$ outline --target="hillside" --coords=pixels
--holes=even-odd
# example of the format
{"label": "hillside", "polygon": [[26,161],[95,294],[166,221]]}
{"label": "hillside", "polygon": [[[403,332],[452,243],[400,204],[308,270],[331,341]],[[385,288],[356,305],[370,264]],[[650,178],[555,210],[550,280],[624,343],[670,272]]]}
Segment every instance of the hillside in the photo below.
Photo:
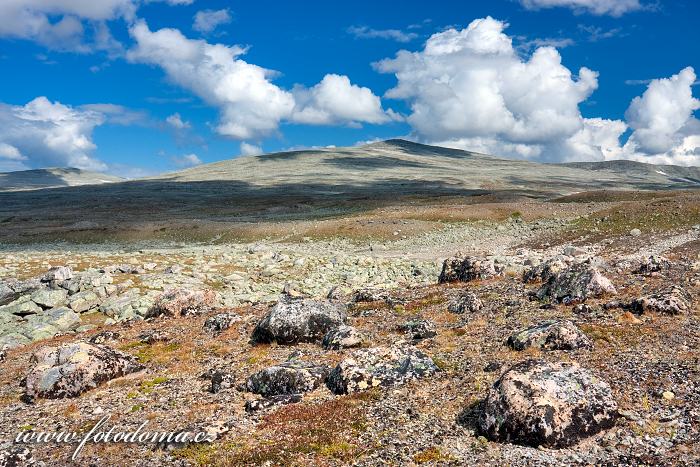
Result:
{"label": "hillside", "polygon": [[40,169],[0,173],[0,191],[32,190],[46,188],[50,188],[70,186],[91,185],[119,182],[125,180],[119,177],[96,172],[87,171],[75,168],[47,168]]}

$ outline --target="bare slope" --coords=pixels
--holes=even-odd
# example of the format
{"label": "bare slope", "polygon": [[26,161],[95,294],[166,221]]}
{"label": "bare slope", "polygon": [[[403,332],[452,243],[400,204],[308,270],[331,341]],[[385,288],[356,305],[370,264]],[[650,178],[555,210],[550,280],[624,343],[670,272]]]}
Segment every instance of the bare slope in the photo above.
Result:
{"label": "bare slope", "polygon": [[124,181],[124,179],[114,176],[96,172],[87,171],[75,168],[48,168],[41,169],[0,173],[0,191],[28,190],[68,186],[91,185]]}

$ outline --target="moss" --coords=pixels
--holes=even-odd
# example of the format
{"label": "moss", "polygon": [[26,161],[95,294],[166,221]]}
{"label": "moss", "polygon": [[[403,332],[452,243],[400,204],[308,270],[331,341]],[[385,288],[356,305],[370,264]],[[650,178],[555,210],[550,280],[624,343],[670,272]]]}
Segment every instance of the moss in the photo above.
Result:
{"label": "moss", "polygon": [[418,464],[445,462],[452,460],[451,456],[443,454],[439,447],[431,447],[414,455],[413,460]]}

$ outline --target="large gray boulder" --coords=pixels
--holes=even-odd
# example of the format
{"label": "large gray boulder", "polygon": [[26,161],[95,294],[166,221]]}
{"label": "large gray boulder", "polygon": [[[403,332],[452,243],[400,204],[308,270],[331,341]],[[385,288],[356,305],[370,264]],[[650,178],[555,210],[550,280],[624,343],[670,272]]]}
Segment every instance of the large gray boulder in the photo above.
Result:
{"label": "large gray boulder", "polygon": [[468,313],[473,313],[479,311],[483,308],[483,303],[476,294],[470,291],[466,291],[448,305],[448,310],[453,313],[461,314]]}
{"label": "large gray boulder", "polygon": [[141,365],[137,363],[133,357],[102,345],[83,343],[64,344],[59,347],[44,347],[33,354],[31,361],[34,365],[27,376],[26,381],[26,393],[28,397],[55,398],[66,398],[75,397],[108,381],[144,369]]}
{"label": "large gray boulder", "polygon": [[250,376],[245,383],[245,390],[267,397],[287,394],[298,394],[311,391],[323,384],[331,369],[324,365],[316,365],[297,360],[292,360],[266,368]]}
{"label": "large gray boulder", "polygon": [[361,346],[365,339],[364,335],[354,327],[346,325],[343,325],[331,330],[323,337],[322,345],[325,350],[334,350],[357,347]]}
{"label": "large gray boulder", "polygon": [[493,260],[470,256],[457,253],[454,257],[448,258],[444,261],[441,273],[439,277],[439,283],[444,283],[460,281],[463,282],[488,279],[503,274],[503,268],[495,264]]}
{"label": "large gray boulder", "polygon": [[360,391],[375,387],[389,387],[403,384],[409,381],[427,377],[433,375],[439,370],[431,358],[414,347],[405,345],[396,345],[389,348],[383,347],[356,350],[352,356],[339,363],[332,371],[326,381],[328,387],[334,394],[346,394]]}
{"label": "large gray boulder", "polygon": [[21,295],[18,299],[3,306],[0,306],[0,313],[8,313],[20,316],[25,316],[40,313],[43,309],[31,300],[31,295]]}
{"label": "large gray boulder", "polygon": [[554,302],[565,303],[567,304],[572,303],[582,302],[591,297],[599,297],[608,294],[617,294],[616,290],[611,281],[600,273],[597,269],[588,262],[575,264],[550,277],[548,281],[538,290],[536,295],[540,299],[548,299]]}
{"label": "large gray boulder", "polygon": [[50,268],[42,277],[41,280],[43,282],[61,282],[69,280],[73,278],[73,272],[71,268],[66,266],[59,266]]}
{"label": "large gray boulder", "polygon": [[272,307],[268,313],[257,325],[252,334],[252,343],[265,343],[276,342],[280,344],[292,344],[300,342],[319,342],[328,331],[345,323],[346,317],[345,306],[336,302],[307,299],[296,299],[282,295],[277,303]]}
{"label": "large gray boulder", "polygon": [[67,301],[68,292],[64,289],[50,289],[46,288],[37,290],[31,294],[31,300],[35,303],[43,308],[53,308],[65,305]]}
{"label": "large gray boulder", "polygon": [[100,297],[92,290],[86,290],[76,293],[70,297],[69,305],[72,310],[78,313],[82,313],[87,311],[98,306],[100,302]]}
{"label": "large gray boulder", "polygon": [[535,347],[550,350],[571,350],[583,348],[588,349],[592,348],[592,343],[584,333],[570,321],[566,320],[564,321],[547,321],[520,331],[512,335],[508,339],[507,344],[512,348],[519,351],[524,350],[530,347]]}
{"label": "large gray boulder", "polygon": [[651,311],[660,313],[676,315],[689,312],[692,304],[692,297],[686,290],[679,286],[674,285],[659,291],[649,296],[645,296],[634,300],[631,305],[632,312],[639,314]]}
{"label": "large gray boulder", "polygon": [[480,428],[490,440],[536,446],[565,447],[613,426],[618,415],[616,402],[608,384],[574,363],[563,362],[551,363],[535,360],[528,360],[517,364],[505,372],[493,385],[485,401],[478,422]]}

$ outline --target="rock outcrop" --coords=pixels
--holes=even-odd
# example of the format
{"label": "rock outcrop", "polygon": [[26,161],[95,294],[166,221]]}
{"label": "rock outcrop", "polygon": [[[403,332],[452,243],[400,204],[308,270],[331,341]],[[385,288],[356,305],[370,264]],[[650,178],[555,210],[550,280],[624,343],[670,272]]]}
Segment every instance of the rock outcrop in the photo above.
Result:
{"label": "rock outcrop", "polygon": [[577,327],[570,321],[567,320],[563,321],[547,321],[520,331],[514,334],[508,338],[507,343],[512,349],[520,351],[531,347],[536,347],[549,350],[571,350],[583,348],[590,349],[593,345],[589,338]]}
{"label": "rock outcrop", "polygon": [[616,294],[616,290],[611,281],[600,273],[596,268],[589,263],[581,263],[575,264],[551,276],[548,280],[536,293],[537,298],[542,299],[548,299],[555,302],[568,304],[582,302],[591,297],[599,297],[608,294]]}
{"label": "rock outcrop", "polygon": [[495,264],[493,260],[462,255],[458,253],[453,257],[449,258],[444,261],[441,273],[438,280],[439,283],[444,283],[460,281],[465,282],[488,279],[503,274],[503,269]]}
{"label": "rock outcrop", "polygon": [[323,348],[329,350],[334,350],[357,347],[361,346],[365,339],[362,333],[352,326],[342,325],[329,331],[324,337],[322,343]]}
{"label": "rock outcrop", "polygon": [[632,312],[639,314],[647,312],[655,312],[674,315],[690,312],[692,302],[692,297],[686,290],[679,286],[674,285],[648,296],[641,297],[633,301],[630,306]]}
{"label": "rock outcrop", "polygon": [[202,313],[212,308],[217,300],[217,293],[210,289],[198,290],[193,290],[177,288],[166,291],[156,298],[155,302],[148,312],[146,317],[154,317],[163,315],[168,316],[184,316]]}
{"label": "rock outcrop", "polygon": [[329,367],[322,365],[316,365],[297,360],[292,360],[266,368],[250,376],[245,383],[245,390],[261,395],[265,397],[289,394],[298,394],[311,391],[323,384],[330,371]]}
{"label": "rock outcrop", "polygon": [[448,305],[448,310],[453,313],[461,314],[468,313],[473,313],[479,311],[483,308],[483,303],[476,294],[470,291],[466,291]]}
{"label": "rock outcrop", "polygon": [[480,429],[492,440],[534,446],[565,447],[613,426],[617,416],[617,406],[608,384],[596,377],[587,370],[573,363],[550,363],[534,360],[528,360],[515,365],[504,373],[492,387],[483,405],[483,410],[478,421]]}

